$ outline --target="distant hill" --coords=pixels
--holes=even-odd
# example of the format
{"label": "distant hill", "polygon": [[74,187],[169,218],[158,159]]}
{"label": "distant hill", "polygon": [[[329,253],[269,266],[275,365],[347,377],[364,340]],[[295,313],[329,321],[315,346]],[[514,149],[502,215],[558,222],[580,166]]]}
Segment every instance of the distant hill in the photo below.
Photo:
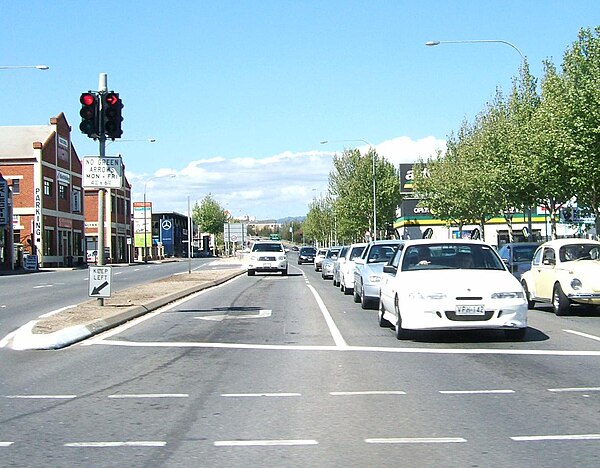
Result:
{"label": "distant hill", "polygon": [[294,222],[300,222],[304,221],[305,217],[306,216],[297,216],[295,217],[291,217],[281,218],[276,220],[277,223],[282,224]]}

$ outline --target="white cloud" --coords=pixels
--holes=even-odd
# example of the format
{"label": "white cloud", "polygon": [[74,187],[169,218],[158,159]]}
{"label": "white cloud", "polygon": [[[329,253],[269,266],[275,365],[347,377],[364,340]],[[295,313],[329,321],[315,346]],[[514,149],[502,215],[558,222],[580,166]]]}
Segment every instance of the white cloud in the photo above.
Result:
{"label": "white cloud", "polygon": [[[332,167],[332,156],[336,152],[316,151],[296,153],[286,151],[275,155],[257,158],[245,157],[230,158],[216,157],[191,161],[181,169],[163,168],[150,175],[144,174],[127,174],[133,186],[133,201],[143,200],[144,185],[147,192],[147,200],[153,202],[155,211],[174,211],[187,214],[187,198],[190,197],[192,205],[209,194],[234,215],[248,215],[261,219],[305,215],[311,199],[327,193],[328,178]],[[445,140],[429,137],[416,140],[403,136],[375,144],[377,152],[395,165],[412,162],[433,156],[437,149],[445,150]],[[362,151],[368,150],[368,145],[358,147]],[[163,177],[175,173],[175,178]]]}

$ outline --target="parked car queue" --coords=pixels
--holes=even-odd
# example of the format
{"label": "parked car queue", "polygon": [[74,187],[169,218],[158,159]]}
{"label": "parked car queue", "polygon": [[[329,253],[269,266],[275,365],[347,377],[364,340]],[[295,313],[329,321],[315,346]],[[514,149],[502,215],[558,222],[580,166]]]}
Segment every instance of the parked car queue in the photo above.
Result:
{"label": "parked car queue", "polygon": [[[458,330],[491,329],[502,330],[509,339],[523,339],[527,331],[527,312],[538,303],[549,303],[556,315],[565,315],[579,307],[594,306],[600,309],[600,242],[586,239],[562,239],[539,243],[520,243],[504,246],[499,252],[492,246],[479,240],[469,239],[419,239],[415,240],[383,240],[319,249],[314,257],[315,267],[324,280],[329,280],[345,294],[352,294],[354,300],[364,309],[378,309],[377,320],[380,326],[393,328],[398,339],[410,338],[416,330]],[[269,271],[270,267],[261,263],[252,269]],[[306,260],[310,261],[316,250],[310,247]]]}

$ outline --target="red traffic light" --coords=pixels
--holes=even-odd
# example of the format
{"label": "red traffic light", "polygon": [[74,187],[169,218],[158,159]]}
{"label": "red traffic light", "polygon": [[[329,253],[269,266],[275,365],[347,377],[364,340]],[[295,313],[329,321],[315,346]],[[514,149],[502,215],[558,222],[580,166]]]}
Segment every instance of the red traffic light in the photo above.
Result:
{"label": "red traffic light", "polygon": [[93,105],[96,101],[96,97],[94,94],[88,93],[83,93],[80,98],[81,105],[82,104],[86,106],[89,106]]}
{"label": "red traffic light", "polygon": [[105,97],[104,99],[105,103],[110,104],[108,105],[113,106],[117,104],[119,100],[119,98],[117,94],[113,93],[108,93]]}

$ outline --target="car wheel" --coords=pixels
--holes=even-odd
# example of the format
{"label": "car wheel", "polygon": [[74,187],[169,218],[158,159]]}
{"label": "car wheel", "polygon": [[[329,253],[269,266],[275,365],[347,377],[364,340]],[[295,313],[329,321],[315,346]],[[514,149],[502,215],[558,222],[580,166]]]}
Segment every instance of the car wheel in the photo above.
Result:
{"label": "car wheel", "polygon": [[383,303],[380,299],[380,302],[378,314],[378,322],[380,327],[384,328],[388,328],[392,325],[388,320],[384,318],[385,309],[383,305]]}
{"label": "car wheel", "polygon": [[570,307],[570,302],[568,298],[564,293],[559,283],[556,283],[553,289],[552,304],[554,312],[557,316],[561,316],[566,315]]}
{"label": "car wheel", "polygon": [[303,263],[300,261],[298,261],[298,265],[301,265]]}
{"label": "car wheel", "polygon": [[504,332],[506,338],[513,340],[522,340],[525,336],[527,329],[528,328],[520,328],[518,329],[505,329]]}
{"label": "car wheel", "polygon": [[355,283],[355,286],[353,290],[353,299],[355,303],[359,303],[361,301],[361,297],[360,296],[357,288]]}
{"label": "car wheel", "polygon": [[248,270],[247,272],[248,276],[253,276],[255,275],[255,271],[253,270]]}
{"label": "car wheel", "polygon": [[409,338],[410,334],[408,330],[402,328],[402,321],[398,303],[398,297],[396,296],[394,303],[395,311],[397,317],[395,325],[395,335],[398,340],[404,340]]}
{"label": "car wheel", "polygon": [[528,309],[533,309],[535,306],[535,301],[532,300],[527,285],[525,281],[523,281],[521,282],[525,293],[525,297],[527,301],[528,307]]}
{"label": "car wheel", "polygon": [[288,275],[288,271],[287,268],[281,271],[281,272],[283,276],[287,276]]}
{"label": "car wheel", "polygon": [[367,309],[371,308],[371,300],[365,296],[364,292],[364,288],[361,288],[360,301],[362,310],[363,309]]}

